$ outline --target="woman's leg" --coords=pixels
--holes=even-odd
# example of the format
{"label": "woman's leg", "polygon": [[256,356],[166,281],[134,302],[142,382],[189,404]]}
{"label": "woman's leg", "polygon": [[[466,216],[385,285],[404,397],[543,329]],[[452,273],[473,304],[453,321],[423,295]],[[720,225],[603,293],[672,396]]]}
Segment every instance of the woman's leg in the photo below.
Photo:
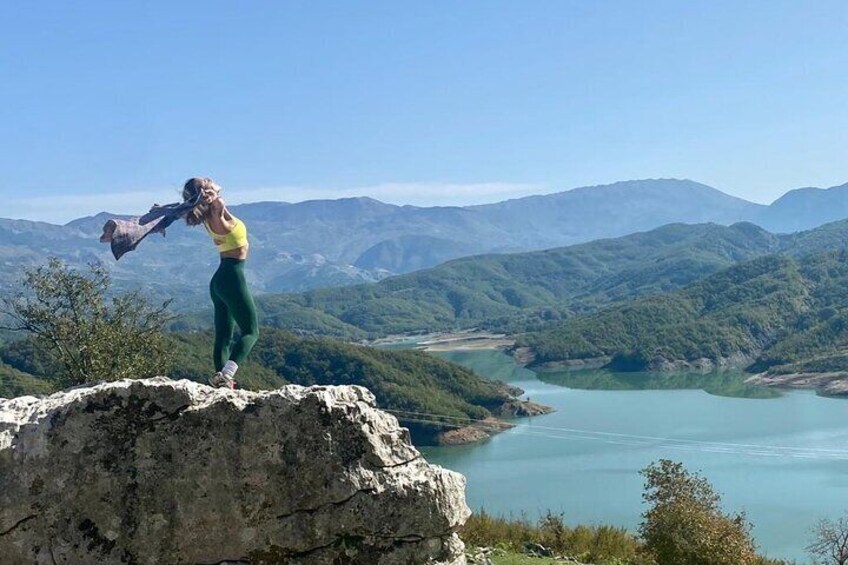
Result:
{"label": "woman's leg", "polygon": [[238,365],[243,363],[258,339],[258,319],[254,300],[249,291],[243,269],[244,261],[230,262],[231,270],[227,272],[225,291],[222,295],[226,303],[227,308],[240,330],[240,336],[235,340],[228,358]]}
{"label": "woman's leg", "polygon": [[234,332],[235,322],[227,305],[221,294],[223,274],[219,271],[213,276],[210,286],[210,293],[214,308],[214,321],[215,335],[213,351],[213,360],[216,371],[221,371],[225,363],[230,358],[230,348]]}
{"label": "woman's leg", "polygon": [[240,365],[244,362],[258,339],[259,334],[258,325],[258,319],[254,300],[249,291],[243,270],[239,269],[238,273],[236,290],[232,295],[233,301],[230,305],[235,321],[240,329],[240,335],[234,342],[229,359]]}

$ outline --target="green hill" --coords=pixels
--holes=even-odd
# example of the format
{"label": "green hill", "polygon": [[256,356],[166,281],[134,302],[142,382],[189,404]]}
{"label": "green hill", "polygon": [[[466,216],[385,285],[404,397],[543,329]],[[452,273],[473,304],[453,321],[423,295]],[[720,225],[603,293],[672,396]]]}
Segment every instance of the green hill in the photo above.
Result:
{"label": "green hill", "polygon": [[[358,339],[396,334],[447,331],[477,327],[510,333],[533,331],[634,299],[671,292],[735,264],[775,253],[795,257],[848,247],[848,221],[839,221],[813,230],[789,235],[774,235],[750,223],[738,223],[731,226],[672,224],[647,232],[538,252],[478,256],[454,260],[434,268],[386,279],[378,283],[339,288],[320,289],[299,294],[264,295],[258,299],[265,324],[298,332]],[[207,316],[195,319],[194,326],[206,324]]]}
{"label": "green hill", "polygon": [[624,370],[676,368],[682,365],[710,365],[745,362],[750,370],[782,371],[794,366],[817,367],[817,371],[844,370],[848,343],[848,254],[842,251],[819,253],[798,258],[776,255],[759,258],[727,269],[675,292],[639,300],[565,322],[553,328],[525,334],[519,338],[517,345],[532,350],[535,364],[602,358],[609,358],[612,367]]}
{"label": "green hill", "polygon": [[[238,372],[240,386],[251,389],[270,389],[289,383],[305,385],[333,385],[348,384],[365,386],[374,393],[379,406],[383,408],[433,414],[456,418],[485,418],[495,415],[503,405],[514,400],[511,390],[502,384],[482,379],[470,370],[418,351],[389,351],[349,344],[327,338],[299,338],[290,333],[265,327],[250,359]],[[27,340],[7,344],[0,349],[0,397],[47,393],[55,389],[51,381],[49,360]],[[163,367],[163,373],[175,379],[182,378],[205,382],[213,370],[211,363],[212,338],[209,333],[170,333],[178,362],[172,367]],[[417,443],[433,443],[441,429],[437,427],[405,421]]]}
{"label": "green hill", "polygon": [[638,297],[674,290],[738,262],[778,251],[784,247],[784,240],[751,224],[741,223],[729,227],[707,224],[693,225],[673,224],[648,232],[539,252],[479,256],[452,261],[435,268],[390,278],[374,284],[332,289],[322,289],[294,295],[266,295],[258,299],[265,323],[293,330],[352,338],[480,327],[511,332],[541,327],[550,322],[594,311],[607,305]]}
{"label": "green hill", "polygon": [[14,397],[31,394],[47,394],[54,391],[54,387],[49,382],[22,371],[16,369],[0,361],[0,397]]}

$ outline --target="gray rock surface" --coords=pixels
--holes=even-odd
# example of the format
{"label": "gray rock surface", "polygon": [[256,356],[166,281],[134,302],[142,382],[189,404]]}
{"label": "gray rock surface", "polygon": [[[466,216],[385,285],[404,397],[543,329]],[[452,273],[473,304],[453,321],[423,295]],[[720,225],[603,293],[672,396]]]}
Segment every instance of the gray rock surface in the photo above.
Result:
{"label": "gray rock surface", "polygon": [[43,399],[28,397],[0,401],[0,558],[4,564],[126,563],[161,564],[237,562],[259,564],[465,564],[463,545],[454,531],[468,518],[464,476],[426,463],[394,417],[376,409],[373,396],[362,387],[288,387],[268,392],[231,391],[162,378],[116,382],[58,393]]}
{"label": "gray rock surface", "polygon": [[825,396],[848,396],[848,373],[839,371],[835,372],[801,373],[776,374],[762,373],[748,378],[745,382],[759,385],[789,388],[812,389]]}

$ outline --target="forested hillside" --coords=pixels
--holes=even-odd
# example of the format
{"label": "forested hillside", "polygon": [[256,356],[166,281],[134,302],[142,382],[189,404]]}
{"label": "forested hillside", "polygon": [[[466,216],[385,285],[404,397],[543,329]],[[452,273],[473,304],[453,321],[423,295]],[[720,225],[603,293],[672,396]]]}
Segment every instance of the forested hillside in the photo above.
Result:
{"label": "forested hillside", "polygon": [[[338,385],[349,384],[365,386],[375,394],[379,407],[462,418],[486,418],[498,412],[499,408],[513,400],[512,391],[500,383],[484,380],[469,370],[418,351],[389,351],[348,344],[328,338],[299,338],[289,333],[265,327],[250,359],[238,372],[240,387],[251,389],[272,389],[287,383],[306,385]],[[28,339],[5,344],[0,350],[0,397],[47,393],[55,390],[49,358]],[[204,333],[170,333],[171,345],[177,351],[175,366],[162,368],[162,373],[174,378],[185,378],[204,383],[213,371],[211,360],[211,335]],[[419,443],[433,443],[440,428],[411,421],[408,425]]]}
{"label": "forested hillside", "polygon": [[435,268],[392,278],[373,284],[331,289],[320,289],[296,295],[272,295],[260,297],[259,303],[268,324],[296,330],[348,337],[376,336],[396,333],[450,330],[477,326],[513,332],[541,326],[546,323],[594,311],[612,303],[676,289],[738,262],[778,251],[784,247],[781,239],[751,224],[741,223],[728,227],[712,224],[690,225],[676,224],[620,238],[537,252],[481,256],[455,260]]}
{"label": "forested hillside", "polygon": [[843,250],[795,258],[777,255],[756,259],[727,269],[674,293],[644,299],[565,322],[554,328],[521,336],[517,345],[528,347],[534,352],[537,364],[603,357],[611,359],[612,366],[626,370],[660,369],[688,364],[720,364],[727,361],[743,362],[751,370],[761,371],[769,369],[778,372],[799,366],[816,367],[817,371],[845,370],[848,347],[848,254]]}

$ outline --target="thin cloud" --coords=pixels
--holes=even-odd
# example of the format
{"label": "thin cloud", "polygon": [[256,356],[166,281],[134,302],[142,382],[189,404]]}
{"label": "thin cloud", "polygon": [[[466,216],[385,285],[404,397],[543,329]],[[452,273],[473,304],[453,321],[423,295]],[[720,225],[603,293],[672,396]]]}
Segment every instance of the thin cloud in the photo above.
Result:
{"label": "thin cloud", "polygon": [[[250,188],[225,188],[224,196],[228,203],[235,204],[264,201],[282,201],[294,203],[309,200],[367,196],[387,203],[423,206],[457,206],[493,202],[528,195],[550,192],[544,185],[494,182],[486,183],[441,183],[422,182],[418,183],[387,183],[370,186],[338,189],[330,188],[289,186]],[[8,201],[7,217],[63,224],[77,218],[94,215],[104,211],[120,214],[138,215],[146,211],[154,202],[165,203],[179,200],[180,194],[172,188],[162,188],[99,194],[84,193],[45,197],[18,198]]]}
{"label": "thin cloud", "polygon": [[4,216],[12,218],[55,223],[64,223],[77,218],[94,215],[105,211],[120,214],[140,215],[149,209],[154,202],[164,203],[178,199],[179,195],[172,190],[164,190],[142,190],[118,193],[111,192],[102,194],[68,194],[53,196],[41,196],[26,198],[16,198],[9,200]]}

